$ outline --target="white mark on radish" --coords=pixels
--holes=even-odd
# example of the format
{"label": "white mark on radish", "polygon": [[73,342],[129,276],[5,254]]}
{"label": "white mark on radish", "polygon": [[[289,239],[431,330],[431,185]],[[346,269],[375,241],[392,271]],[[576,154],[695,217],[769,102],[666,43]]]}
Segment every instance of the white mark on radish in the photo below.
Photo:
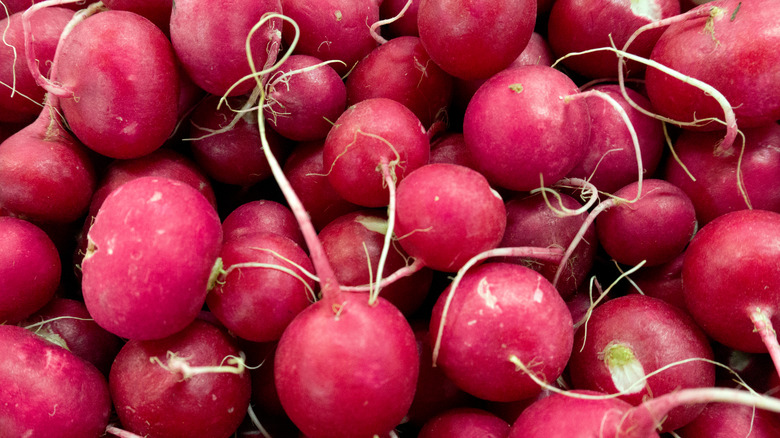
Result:
{"label": "white mark on radish", "polygon": [[651,21],[659,21],[662,17],[660,6],[656,0],[630,0],[630,7],[633,14],[639,17],[645,18]]}
{"label": "white mark on radish", "polygon": [[640,392],[646,386],[645,373],[642,365],[636,357],[630,347],[616,342],[612,342],[607,345],[603,351],[598,354],[599,359],[603,360],[610,373],[613,383],[618,391],[628,394],[632,394]]}
{"label": "white mark on radish", "polygon": [[468,326],[471,326],[477,323],[477,320],[472,320],[467,323]]}
{"label": "white mark on radish", "polygon": [[214,394],[212,394],[212,400],[215,401],[217,400],[217,396]]}
{"label": "white mark on radish", "polygon": [[478,284],[478,288],[477,292],[480,297],[482,297],[488,307],[492,309],[496,309],[496,304],[498,300],[497,297],[492,294],[490,290],[490,285],[488,282],[486,277],[483,277]]}
{"label": "white mark on radish", "polygon": [[136,132],[138,127],[138,123],[137,122],[133,122],[122,129],[121,133],[130,136],[135,135]]}
{"label": "white mark on radish", "polygon": [[160,230],[156,230],[156,234],[158,235],[162,235],[167,231],[163,229],[158,229]]}
{"label": "white mark on radish", "polygon": [[232,414],[234,412],[235,408],[233,407],[230,408],[226,411],[230,414]]}
{"label": "white mark on radish", "polygon": [[124,120],[121,116],[117,116],[116,119],[117,120],[120,122],[123,122]]}
{"label": "white mark on radish", "polygon": [[343,15],[341,11],[340,10],[336,10],[334,13],[334,15],[337,21],[341,21],[343,17]]}
{"label": "white mark on radish", "polygon": [[537,303],[542,303],[543,297],[543,292],[540,287],[541,283],[541,279],[542,277],[537,278],[537,283],[536,288],[533,295],[533,301]]}
{"label": "white mark on radish", "polygon": [[56,409],[57,411],[58,404],[55,404],[53,407],[53,411],[50,413],[49,414],[50,417],[53,417],[56,413]]}
{"label": "white mark on radish", "polygon": [[434,197],[434,201],[437,202],[441,199],[440,198],[438,195]]}
{"label": "white mark on radish", "polygon": [[498,199],[503,201],[503,200],[500,194],[495,190],[491,188],[490,189],[491,193]]}
{"label": "white mark on radish", "polygon": [[159,192],[155,191],[153,195],[147,202],[148,203],[152,202],[156,202],[162,199],[163,196],[161,192]]}

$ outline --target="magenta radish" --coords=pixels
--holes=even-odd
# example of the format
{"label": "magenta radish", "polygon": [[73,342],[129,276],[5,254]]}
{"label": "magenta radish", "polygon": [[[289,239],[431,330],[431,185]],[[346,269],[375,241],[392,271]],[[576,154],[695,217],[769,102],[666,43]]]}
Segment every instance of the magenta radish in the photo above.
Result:
{"label": "magenta radish", "polygon": [[546,66],[523,66],[498,73],[481,86],[468,105],[464,119],[463,132],[466,143],[478,168],[491,183],[513,190],[525,191],[540,187],[542,177],[546,184],[552,184],[562,178],[578,164],[584,154],[590,133],[590,123],[587,105],[582,99],[570,100],[579,93],[575,84],[561,72]]}
{"label": "magenta radish", "polygon": [[0,350],[4,351],[0,358],[0,400],[4,401],[0,406],[0,429],[5,436],[24,437],[50,437],[54,435],[66,437],[102,437],[105,431],[111,411],[111,402],[108,385],[104,377],[93,365],[61,347],[53,344],[20,327],[0,324]]}
{"label": "magenta radish", "polygon": [[417,18],[420,2],[420,0],[383,0],[380,4],[380,18],[384,20],[394,19],[400,13],[403,11],[403,15],[392,22],[387,24],[383,27],[383,31],[392,37],[405,36],[419,36],[417,22]]}
{"label": "magenta radish", "polygon": [[[507,220],[506,230],[499,247],[568,247],[587,217],[586,212],[576,215],[561,216],[555,208],[561,207],[576,210],[583,206],[571,196],[560,194],[560,200],[550,199],[549,207],[542,194],[529,195],[518,195],[506,202]],[[565,299],[572,295],[583,282],[593,266],[598,244],[595,227],[591,224],[572,255],[556,287],[561,296]],[[506,261],[525,265],[541,273],[548,281],[553,281],[559,267],[557,263],[542,262],[517,258],[507,258]]]}
{"label": "magenta radish", "polygon": [[696,235],[686,251],[682,270],[683,290],[688,310],[702,329],[715,340],[730,347],[747,352],[771,352],[776,367],[780,362],[776,338],[773,330],[780,322],[777,317],[778,297],[775,291],[780,278],[778,247],[780,240],[780,214],[761,210],[742,210],[723,215],[704,226]]}
{"label": "magenta radish", "polygon": [[306,55],[291,55],[273,74],[266,86],[268,103],[264,110],[267,119],[275,131],[287,138],[298,141],[311,141],[325,138],[336,120],[346,108],[347,92],[345,84],[330,64],[324,64],[320,59]]}
{"label": "magenta radish", "polygon": [[743,130],[745,138],[744,153],[737,150],[732,154],[722,155],[713,153],[723,136],[721,132],[706,133],[689,131],[683,131],[676,141],[674,146],[679,162],[672,155],[666,159],[664,179],[681,188],[690,198],[694,205],[699,223],[703,225],[728,212],[752,208],[780,212],[780,189],[772,182],[780,169],[780,125],[770,124],[766,126]]}
{"label": "magenta radish", "polygon": [[119,10],[132,12],[142,16],[148,19],[164,32],[165,35],[170,36],[170,23],[173,4],[172,0],[106,0],[102,2],[111,10]]}
{"label": "magenta radish", "polygon": [[[780,42],[780,36],[776,31],[776,24],[769,18],[780,13],[780,4],[770,0],[743,2],[736,0],[720,0],[697,7],[703,12],[700,16],[670,25],[658,40],[649,58],[675,70],[710,84],[724,95],[734,110],[740,128],[755,127],[772,123],[780,118],[780,52],[774,49]],[[700,128],[708,130],[722,129],[721,124],[705,123],[711,118],[723,119],[723,111],[710,94],[650,67],[646,74],[646,89],[653,106],[662,115],[684,122],[700,121]]]}
{"label": "magenta radish", "polygon": [[52,299],[60,282],[61,272],[61,262],[57,249],[52,241],[43,230],[29,222],[12,217],[0,216],[0,295],[0,323],[13,324],[23,320],[46,305]]}
{"label": "magenta radish", "polygon": [[185,437],[196,436],[207,438],[227,437],[234,433],[245,416],[250,397],[251,385],[250,377],[234,339],[217,327],[202,321],[195,321],[180,332],[159,340],[140,341],[130,340],[120,351],[111,369],[109,380],[111,395],[122,425],[134,433],[146,436]]}
{"label": "magenta radish", "polygon": [[225,241],[256,232],[270,232],[284,236],[292,240],[299,246],[305,249],[305,242],[292,212],[285,206],[277,202],[268,200],[257,200],[243,204],[231,212],[224,220],[222,224],[223,233]]}
{"label": "magenta radish", "polygon": [[768,438],[780,436],[780,419],[776,414],[762,410],[755,410],[750,406],[725,403],[709,403],[695,420],[676,432],[681,438],[726,438],[742,436],[749,436],[753,438]]}
{"label": "magenta radish", "polygon": [[600,214],[596,219],[596,227],[599,243],[616,262],[634,266],[645,260],[647,266],[654,266],[670,261],[683,252],[697,228],[695,209],[690,199],[681,189],[663,180],[647,179],[640,186],[638,182],[632,183],[617,191],[615,195],[620,201]]}
{"label": "magenta radish", "polygon": [[475,255],[496,247],[504,234],[506,223],[506,211],[502,199],[490,186],[483,176],[472,169],[452,164],[428,164],[411,173],[398,185],[395,233],[402,248],[411,256],[422,261],[424,265],[436,270],[454,272]]}
{"label": "magenta radish", "polygon": [[435,139],[431,144],[431,148],[429,162],[430,164],[439,163],[446,163],[459,165],[477,170],[476,169],[467,147],[462,133],[447,133]]}
{"label": "magenta radish", "polygon": [[[688,315],[682,311],[658,299],[639,295],[631,295],[614,299],[595,308],[589,319],[576,333],[569,368],[572,383],[575,388],[623,394],[619,397],[633,405],[641,404],[645,399],[655,397],[684,388],[712,387],[715,382],[715,370],[712,363],[713,353],[707,338]],[[702,411],[702,405],[673,409],[663,423],[663,431],[675,430],[693,420]],[[635,324],[639,318],[644,323]]]}
{"label": "magenta radish", "polygon": [[392,99],[401,103],[412,111],[427,129],[433,122],[444,117],[452,95],[453,79],[433,62],[424,49],[418,37],[402,36],[391,40],[378,47],[361,60],[347,78],[347,103],[351,105],[367,99],[380,97]]}
{"label": "magenta radish", "polygon": [[384,162],[390,166],[397,183],[401,182],[408,174],[428,162],[430,146],[425,130],[413,112],[400,103],[386,98],[372,98],[358,103],[348,108],[336,121],[325,141],[323,153],[323,173],[327,175],[329,181],[338,194],[348,201],[366,207],[379,207],[388,205],[388,191],[384,178],[378,168]]}
{"label": "magenta radish", "polygon": [[[441,347],[435,363],[463,390],[480,398],[495,401],[512,401],[535,396],[541,389],[526,373],[518,371],[514,361],[523,362],[534,373],[551,382],[561,375],[571,353],[573,334],[571,316],[563,300],[553,286],[537,272],[519,265],[500,263],[487,263],[467,271],[454,295],[441,331]],[[430,324],[432,343],[440,331],[440,326],[448,292],[444,292],[435,305]]]}
{"label": "magenta radish", "polygon": [[[681,274],[683,261],[685,256],[684,251],[672,260],[657,266],[643,268],[630,276],[634,284],[641,292],[644,295],[660,299],[683,310],[686,309],[683,292],[683,288]],[[634,287],[631,292],[635,291]]]}
{"label": "magenta radish", "polygon": [[[388,227],[387,215],[372,210],[362,210],[339,217],[323,228],[319,234],[326,255],[333,265],[336,277],[343,286],[354,286],[367,285],[376,280],[378,266]],[[420,307],[428,293],[432,279],[431,269],[422,269],[389,285],[382,287],[381,296],[388,300],[406,315],[410,315]],[[384,272],[391,273],[408,266],[408,257],[395,241],[387,256],[384,266]]]}
{"label": "magenta radish", "polygon": [[107,197],[100,209],[88,234],[89,246],[82,265],[82,286],[85,303],[91,315],[100,326],[121,337],[143,340],[166,337],[184,328],[194,320],[205,301],[210,278],[222,243],[221,225],[216,212],[201,193],[184,183],[161,177],[141,177],[124,184]]}
{"label": "magenta radish", "polygon": [[[282,13],[280,0],[264,0],[260,1],[232,0],[218,5],[207,1],[184,0],[176,2],[170,17],[170,33],[171,41],[177,57],[187,73],[197,85],[209,93],[220,96],[229,92],[233,96],[249,93],[257,83],[251,80],[238,81],[251,73],[245,49],[250,30],[257,24],[266,13]],[[251,37],[251,56],[258,70],[274,63],[281,41],[281,31],[282,21],[276,17],[265,22]]]}
{"label": "magenta radish", "polygon": [[122,11],[105,11],[89,17],[76,25],[60,44],[53,68],[52,77],[59,85],[48,88],[59,97],[63,113],[74,135],[87,146],[99,153],[114,158],[135,158],[149,153],[160,147],[172,133],[176,124],[179,93],[179,76],[172,47],[162,31],[146,19],[134,13]]}
{"label": "magenta radish", "polygon": [[289,323],[315,299],[314,282],[301,271],[298,266],[310,273],[314,269],[305,252],[292,240],[284,236],[268,232],[256,232],[233,238],[225,242],[220,253],[222,269],[214,287],[205,300],[210,310],[231,332],[244,339],[255,342],[277,341]]}
{"label": "magenta radish", "polygon": [[[630,133],[621,117],[606,100],[595,97],[586,98],[591,119],[591,131],[590,144],[584,157],[567,175],[571,177],[587,179],[601,191],[612,193],[638,179],[636,155]],[[648,177],[653,175],[662,157],[664,136],[661,122],[643,114],[628,104],[617,85],[598,85],[589,89],[606,93],[620,105],[627,114],[638,138],[642,161],[644,175]],[[634,102],[644,108],[650,108],[650,103],[644,96],[630,89],[624,90]]]}
{"label": "magenta radish", "polygon": [[421,0],[418,10],[418,29],[422,45],[436,64],[452,76],[463,79],[482,79],[490,77],[508,66],[521,53],[528,42],[534,27],[536,16],[536,1],[531,0],[517,1],[503,1]]}
{"label": "magenta radish", "polygon": [[488,438],[507,438],[511,426],[499,417],[485,410],[474,408],[459,408],[444,412],[430,419],[421,429],[418,438],[475,438],[479,437]]}
{"label": "magenta radish", "polygon": [[[555,2],[550,13],[548,25],[548,38],[553,51],[559,56],[591,49],[614,46],[620,48],[627,42],[632,33],[644,25],[680,14],[680,5],[678,0],[649,0],[625,2],[574,0],[560,0]],[[598,52],[565,58],[562,62],[568,68],[587,77],[596,79],[617,77],[618,60],[612,52]],[[649,57],[655,43],[663,31],[661,28],[643,33],[629,48],[629,52],[645,58]],[[638,74],[644,72],[644,66],[638,63],[630,63],[627,67],[630,73]]]}
{"label": "magenta radish", "polygon": [[[40,112],[44,99],[45,90],[37,85],[36,80],[27,67],[24,35],[22,19],[22,11],[0,20],[0,28],[3,32],[3,44],[0,44],[0,80],[4,85],[0,85],[0,121],[5,122],[32,122]],[[30,25],[32,30],[37,61],[46,74],[53,58],[61,32],[73,16],[73,10],[57,7],[51,7],[38,12],[32,17]]]}

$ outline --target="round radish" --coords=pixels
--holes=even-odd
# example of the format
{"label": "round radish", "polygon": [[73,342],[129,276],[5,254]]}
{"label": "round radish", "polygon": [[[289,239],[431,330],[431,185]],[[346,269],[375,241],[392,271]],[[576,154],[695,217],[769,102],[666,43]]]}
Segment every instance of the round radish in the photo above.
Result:
{"label": "round radish", "polygon": [[292,212],[285,206],[277,202],[268,200],[258,200],[243,204],[231,212],[224,220],[222,224],[224,239],[226,241],[256,232],[270,232],[290,238],[301,248],[305,248],[305,242]]}
{"label": "round radish", "polygon": [[756,410],[748,406],[725,403],[711,403],[706,406],[701,414],[695,420],[676,432],[681,438],[727,438],[743,436],[754,438],[770,438],[780,436],[780,419],[776,414],[761,410]]}
{"label": "round radish", "polygon": [[510,425],[499,417],[489,412],[474,408],[461,408],[447,411],[432,418],[423,426],[417,438],[469,438],[473,437],[494,438],[506,438],[509,432]]}

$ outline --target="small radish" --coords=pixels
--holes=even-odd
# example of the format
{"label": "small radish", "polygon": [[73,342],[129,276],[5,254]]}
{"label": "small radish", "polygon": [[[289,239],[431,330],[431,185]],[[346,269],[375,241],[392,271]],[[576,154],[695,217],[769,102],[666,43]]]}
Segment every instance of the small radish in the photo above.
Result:
{"label": "small radish", "polygon": [[482,409],[470,408],[459,408],[444,412],[430,419],[421,429],[418,438],[468,438],[472,437],[495,438],[507,438],[511,426],[499,417]]}

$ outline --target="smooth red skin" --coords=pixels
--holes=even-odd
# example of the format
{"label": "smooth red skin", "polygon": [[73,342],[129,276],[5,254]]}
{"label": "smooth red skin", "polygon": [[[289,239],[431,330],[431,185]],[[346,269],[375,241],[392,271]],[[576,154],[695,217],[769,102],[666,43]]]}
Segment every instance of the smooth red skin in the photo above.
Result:
{"label": "smooth red skin", "polygon": [[59,319],[49,322],[42,326],[37,326],[31,330],[44,337],[55,335],[60,337],[69,351],[94,365],[102,373],[107,376],[113,361],[123,344],[120,338],[106,331],[95,323],[82,302],[70,299],[55,297],[48,304],[28,318],[23,325],[25,326],[60,317],[75,317]]}
{"label": "smooth red skin", "polygon": [[[530,196],[523,194],[517,195],[506,203],[507,225],[499,247],[538,247],[543,248],[554,247],[564,249],[568,247],[586,219],[587,212],[574,216],[558,216],[546,203],[544,197],[539,194]],[[572,255],[567,268],[563,273],[556,288],[565,300],[572,295],[587,277],[593,266],[598,245],[595,226],[591,224]],[[558,269],[558,263],[516,258],[506,258],[505,261],[524,265],[539,272],[549,281],[553,280]],[[566,194],[561,194],[561,202],[566,208],[575,209],[581,208],[582,204]],[[551,205],[560,208],[558,201],[550,198]]]}
{"label": "smooth red skin", "polygon": [[[428,162],[430,146],[426,132],[419,120],[413,112],[400,103],[386,98],[371,98],[349,107],[337,120],[325,140],[323,152],[323,173],[327,174],[329,181],[338,194],[348,201],[366,207],[382,207],[389,204],[389,192],[381,172],[377,169],[383,158],[389,163],[396,160],[401,160],[393,168],[397,185],[413,171]],[[365,134],[381,137],[383,141]]]}
{"label": "smooth red skin", "polygon": [[173,0],[107,0],[103,2],[110,10],[120,10],[133,12],[148,19],[164,32],[165,35],[170,35],[170,24],[173,5]]}
{"label": "smooth red skin", "polygon": [[447,110],[453,91],[453,78],[436,65],[424,49],[419,38],[411,36],[402,36],[393,39],[375,49],[359,62],[347,79],[347,104],[351,105],[367,99],[382,97],[391,99],[401,103],[413,111],[424,127],[428,127]]}
{"label": "smooth red skin", "polygon": [[109,375],[109,384],[113,401],[123,428],[140,435],[159,437],[190,437],[217,438],[231,436],[245,417],[250,398],[251,382],[248,369],[239,375],[232,373],[214,373],[198,374],[184,381],[180,373],[167,370],[149,359],[156,357],[166,365],[168,352],[174,352],[192,366],[219,366],[227,356],[240,356],[234,339],[222,330],[208,323],[197,320],[180,332],[160,340],[150,341],[129,341],[119,352]]}
{"label": "smooth red skin", "polygon": [[[527,65],[542,65],[551,66],[554,61],[553,55],[549,45],[540,34],[533,32],[529,41],[524,50],[520,54],[507,68],[512,68]],[[486,82],[487,78],[470,80],[456,79],[453,100],[453,105],[458,114],[462,113],[466,108],[469,102],[480,86]]]}
{"label": "smooth red skin", "polygon": [[[631,275],[633,282],[639,287],[643,294],[649,296],[660,299],[685,311],[686,309],[683,293],[681,273],[685,253],[683,252],[672,260],[663,264],[652,267],[644,268]],[[635,287],[630,289],[632,292],[636,291]]]}
{"label": "smooth red skin", "polygon": [[470,0],[421,0],[418,11],[418,30],[423,46],[435,63],[452,76],[463,79],[485,79],[509,66],[520,54],[528,43],[536,21],[536,0],[479,2]]}
{"label": "smooth red skin", "polygon": [[[613,259],[620,263],[633,266],[645,260],[647,266],[656,266],[670,261],[681,254],[696,231],[697,225],[694,206],[690,199],[681,189],[666,181],[657,179],[644,179],[640,198],[634,203],[619,202],[601,213],[595,221],[599,243]],[[639,184],[634,182],[615,192],[615,196],[628,200],[636,199]]]}
{"label": "smooth red skin", "polygon": [[347,89],[342,79],[334,69],[333,64],[324,65],[309,71],[295,74],[286,80],[276,83],[273,78],[285,73],[314,66],[323,63],[320,59],[306,55],[291,55],[274,74],[270,82],[267,98],[270,105],[264,109],[267,121],[281,136],[298,141],[311,141],[325,138],[333,125],[331,124],[345,111],[347,99]]}
{"label": "smooth red skin", "polygon": [[300,199],[311,219],[312,223],[316,230],[320,230],[331,221],[344,214],[363,208],[345,200],[337,193],[330,183],[328,178],[323,171],[323,141],[312,142],[300,144],[293,150],[283,166],[283,170],[292,187]]}
{"label": "smooth red skin", "polygon": [[[205,301],[212,312],[231,332],[244,339],[255,342],[266,342],[278,340],[295,316],[311,304],[312,297],[301,280],[287,273],[274,269],[248,267],[236,269],[222,279],[209,294]],[[288,268],[300,276],[311,289],[315,287],[314,281],[302,274],[292,265],[271,253],[260,249],[268,249],[297,264],[309,272],[314,272],[314,267],[306,254],[295,242],[284,236],[268,232],[258,232],[227,240],[223,246],[220,255],[225,269],[237,263],[260,263],[277,265]]]}
{"label": "smooth red skin", "polygon": [[450,409],[467,405],[472,401],[472,397],[461,390],[445,375],[440,367],[432,367],[432,350],[427,321],[420,320],[412,323],[419,353],[419,375],[413,401],[407,414],[410,423],[420,427],[431,418],[436,415]]}
{"label": "smooth red skin", "polygon": [[43,222],[66,223],[75,221],[86,212],[96,184],[96,177],[91,160],[85,147],[56,123],[51,123],[49,108],[44,108],[36,121],[10,137],[0,145],[0,206],[15,215],[35,221]]}
{"label": "smooth red skin", "polygon": [[115,158],[133,158],[142,156],[156,150],[168,139],[177,122],[177,108],[179,96],[179,76],[172,47],[162,31],[146,19],[134,13],[123,11],[107,11],[95,15],[76,26],[63,42],[55,66],[55,79],[66,89],[72,91],[74,96],[60,99],[62,110],[73,133],[87,146],[100,154]]}
{"label": "smooth red skin", "polygon": [[[318,236],[328,259],[333,267],[336,278],[341,285],[348,286],[366,285],[376,281],[377,269],[386,234],[366,228],[360,221],[370,220],[387,222],[387,214],[370,210],[362,210],[341,216],[323,228]],[[424,269],[380,289],[380,294],[394,305],[406,315],[411,315],[421,306],[430,289],[433,273],[430,269]],[[394,241],[388,252],[383,272],[384,277],[406,266],[408,257]],[[369,260],[371,268],[369,272]]]}
{"label": "smooth red skin", "polygon": [[292,240],[301,248],[306,248],[304,239],[294,215],[289,208],[277,202],[268,200],[257,200],[243,204],[231,212],[225,219],[222,224],[224,239],[226,241],[252,233],[266,231],[284,236]]}
{"label": "smooth red skin", "polygon": [[[697,180],[692,180],[672,157],[666,159],[664,179],[681,188],[691,199],[695,207],[698,221],[703,225],[728,212],[747,209],[748,207],[739,189],[737,175],[739,151],[729,156],[716,156],[712,151],[723,137],[721,132],[707,133],[684,131],[675,143],[675,150],[680,160]],[[780,186],[774,183],[780,169],[780,125],[771,124],[764,127],[743,130],[745,137],[745,148],[741,162],[742,176],[746,190],[753,208],[780,212]]]}
{"label": "smooth red skin", "polygon": [[[45,91],[37,85],[27,66],[22,19],[22,12],[0,20],[0,27],[3,31],[3,44],[0,44],[0,81],[9,86],[15,85],[15,95],[6,85],[0,86],[0,122],[32,122],[40,112],[44,99]],[[46,78],[62,30],[75,13],[71,10],[59,7],[50,7],[37,11],[30,19],[30,25],[33,32],[35,55],[42,73]],[[22,96],[30,97],[32,101]]]}
{"label": "smooth red skin", "polygon": [[418,438],[507,438],[511,426],[507,422],[490,412],[474,408],[460,408],[444,412],[429,420],[421,429]]}
{"label": "smooth red skin", "polygon": [[109,195],[101,207],[89,232],[88,237],[96,249],[82,261],[82,289],[85,303],[95,322],[108,331],[124,338],[142,340],[163,338],[183,329],[195,319],[205,302],[208,281],[222,243],[221,224],[216,212],[203,195],[185,183],[159,177],[141,177],[126,183]]}
{"label": "smooth red skin", "polygon": [[709,403],[705,408],[701,415],[676,433],[683,438],[727,438],[744,436],[754,438],[770,438],[780,436],[780,420],[776,413],[760,410],[755,410],[749,406],[725,403]]}
{"label": "smooth red skin", "polygon": [[506,226],[506,212],[502,199],[491,188],[483,176],[472,169],[452,164],[429,164],[412,173],[400,183],[397,190],[396,221],[395,233],[402,248],[412,257],[421,259],[428,268],[448,272],[455,272],[472,257],[486,250],[495,248],[501,240]]}
{"label": "smooth red skin", "polygon": [[[323,60],[339,60],[343,62],[332,64],[333,68],[342,76],[352,69],[356,63],[376,47],[377,43],[370,34],[369,26],[379,20],[379,2],[375,0],[281,0],[284,14],[294,20],[300,28],[300,37],[294,53],[313,56]],[[283,36],[285,44],[289,46],[294,36],[292,27],[285,23]]]}
{"label": "smooth red skin", "polygon": [[383,434],[391,430],[402,421],[412,402],[418,375],[419,358],[413,331],[401,313],[387,301],[380,297],[374,305],[369,305],[364,294],[341,293],[334,297],[327,296],[300,313],[285,331],[278,345],[274,365],[276,386],[282,405],[291,419],[308,438],[327,437],[356,438]]}
{"label": "smooth red skin", "polygon": [[4,401],[0,406],[0,428],[5,436],[22,437],[102,437],[108,424],[111,407],[108,384],[102,374],[88,362],[60,347],[46,341],[21,327],[0,324],[0,371],[0,400]]}
{"label": "smooth red skin", "polygon": [[[708,22],[707,15],[669,26],[655,45],[650,58],[680,72],[705,82],[722,93],[733,107],[739,128],[756,127],[772,123],[780,118],[780,51],[776,50],[780,43],[780,35],[775,22],[769,18],[780,14],[780,4],[771,0],[763,0],[741,3],[737,0],[723,0],[699,6],[703,8],[719,7],[724,9],[723,13],[712,20],[712,31],[704,30]],[[669,76],[655,69],[647,69],[645,80],[648,96],[659,113],[672,119],[685,122],[692,121],[695,113],[696,119],[715,117],[723,120],[723,110],[712,97],[702,91]],[[722,130],[722,124],[710,123],[700,129],[709,130]],[[731,20],[736,8],[740,8],[735,18]]]}
{"label": "smooth red skin", "polygon": [[[548,381],[553,381],[562,374],[571,353],[573,335],[571,316],[563,300],[553,286],[538,273],[523,266],[503,263],[486,263],[467,272],[456,291],[448,312],[437,363],[448,377],[463,390],[477,397],[492,401],[513,401],[535,396],[542,389],[524,373],[519,371],[509,359],[513,354]],[[442,293],[433,309],[430,325],[431,344],[435,344],[449,287]],[[487,292],[496,299],[492,309],[488,303]]]}
{"label": "smooth red skin", "polygon": [[747,352],[762,353],[767,351],[750,319],[750,313],[759,307],[776,327],[780,324],[780,318],[775,311],[780,304],[780,296],[775,292],[780,280],[780,214],[761,210],[743,210],[726,214],[714,220],[699,230],[686,251],[682,273],[685,302],[690,313],[702,329],[715,340],[730,347]]}
{"label": "smooth red skin", "polygon": [[[564,99],[579,93],[575,84],[564,74],[550,67],[536,65],[509,69],[497,74],[483,84],[470,101],[465,113],[463,131],[466,142],[479,169],[491,183],[516,191],[526,191],[540,187],[540,174],[546,185],[552,184],[567,174],[584,156],[590,132],[590,120],[587,103],[580,99],[571,100],[567,103]],[[514,91],[509,87],[518,84],[523,87],[521,92]]]}
{"label": "smooth red skin", "polygon": [[[557,0],[551,9],[548,24],[548,40],[555,54],[559,57],[572,52],[579,52],[597,48],[611,47],[610,35],[617,49],[622,49],[632,34],[643,25],[680,14],[680,5],[678,0],[655,0],[658,10],[656,19],[651,19],[634,13],[631,8],[632,2],[617,2],[606,0],[597,1],[587,0]],[[608,50],[591,54],[570,57],[562,61],[566,67],[586,77],[595,79],[606,78],[618,78],[618,65],[616,55]],[[644,58],[649,57],[655,43],[663,32],[662,28],[643,32],[629,47],[628,52]],[[627,69],[629,73],[641,73],[645,68],[643,64],[631,62]]]}
{"label": "smooth red skin", "polygon": [[431,144],[431,148],[429,160],[429,164],[440,163],[446,163],[459,165],[477,170],[476,169],[467,147],[462,133],[448,133],[434,140]]}
{"label": "smooth red skin", "polygon": [[[601,191],[612,193],[638,179],[636,155],[630,132],[626,124],[610,103],[599,97],[594,96],[586,98],[591,119],[591,132],[589,145],[583,159],[569,172],[568,176],[587,179]],[[642,159],[643,173],[645,177],[652,176],[659,165],[664,149],[664,139],[662,123],[641,113],[630,105],[623,97],[617,85],[599,85],[588,89],[605,93],[614,99],[625,111],[637,135]],[[650,102],[635,90],[625,89],[630,98],[644,108],[650,108]]]}
{"label": "smooth red skin", "polygon": [[[262,16],[267,13],[282,13],[281,0],[226,0],[222,2],[205,3],[195,0],[180,0],[175,2],[170,19],[170,36],[173,47],[186,72],[196,84],[209,93],[220,96],[224,95],[232,85],[244,76],[251,74],[246,52],[246,39],[253,26],[260,21]],[[263,69],[268,57],[268,45],[277,37],[276,32],[281,29],[282,21],[277,18],[268,21],[256,31],[251,41],[251,51],[257,72]],[[255,80],[247,80],[231,91],[230,95],[236,96],[248,93],[256,86]]]}
{"label": "smooth red skin", "polygon": [[0,215],[0,322],[7,324],[14,324],[24,319],[44,306],[53,296],[60,282],[61,264],[57,248],[44,231],[31,223],[24,220]]}
{"label": "smooth red skin", "polygon": [[[392,23],[387,24],[379,29],[381,33],[393,38],[401,36],[419,36],[417,23],[420,0],[413,0],[403,16]],[[393,18],[397,16],[405,6],[408,0],[382,0],[380,6],[380,19],[384,20]]]}
{"label": "smooth red skin", "polygon": [[[679,309],[655,298],[639,295],[627,295],[605,303],[595,309],[587,323],[587,336],[583,325],[575,335],[573,352],[568,365],[573,387],[611,393],[619,392],[614,383],[601,353],[613,342],[629,347],[642,366],[646,375],[672,363],[693,358],[713,359],[713,353],[707,337],[690,317]],[[639,405],[647,398],[656,397],[685,388],[712,387],[715,382],[715,370],[713,364],[700,361],[695,361],[673,366],[658,374],[647,379],[647,385],[638,392],[619,397],[632,405]],[[703,405],[688,405],[671,410],[662,425],[663,431],[670,431],[679,428],[691,421],[701,412]]]}
{"label": "smooth red skin", "polygon": [[[227,184],[242,186],[250,186],[271,177],[272,173],[263,151],[255,112],[249,113],[236,124],[231,130],[203,138],[199,138],[211,133],[205,129],[218,130],[229,125],[236,115],[233,109],[240,108],[246,102],[246,98],[231,98],[217,110],[219,96],[210,96],[204,100],[194,109],[190,120],[191,124],[189,137],[197,140],[191,141],[192,152],[196,161],[206,174],[214,180]],[[270,129],[266,129],[266,138],[276,159],[282,159],[286,148],[285,141],[277,134]]]}
{"label": "smooth red skin", "polygon": [[[566,437],[599,438],[614,438],[618,436],[618,429],[623,416],[632,406],[622,400],[613,398],[595,399],[584,399],[572,397],[565,394],[555,394],[539,400],[526,409],[512,426],[508,438],[535,438]],[[598,392],[577,390],[578,393],[594,396],[607,395]],[[659,436],[654,433],[650,438]]]}

